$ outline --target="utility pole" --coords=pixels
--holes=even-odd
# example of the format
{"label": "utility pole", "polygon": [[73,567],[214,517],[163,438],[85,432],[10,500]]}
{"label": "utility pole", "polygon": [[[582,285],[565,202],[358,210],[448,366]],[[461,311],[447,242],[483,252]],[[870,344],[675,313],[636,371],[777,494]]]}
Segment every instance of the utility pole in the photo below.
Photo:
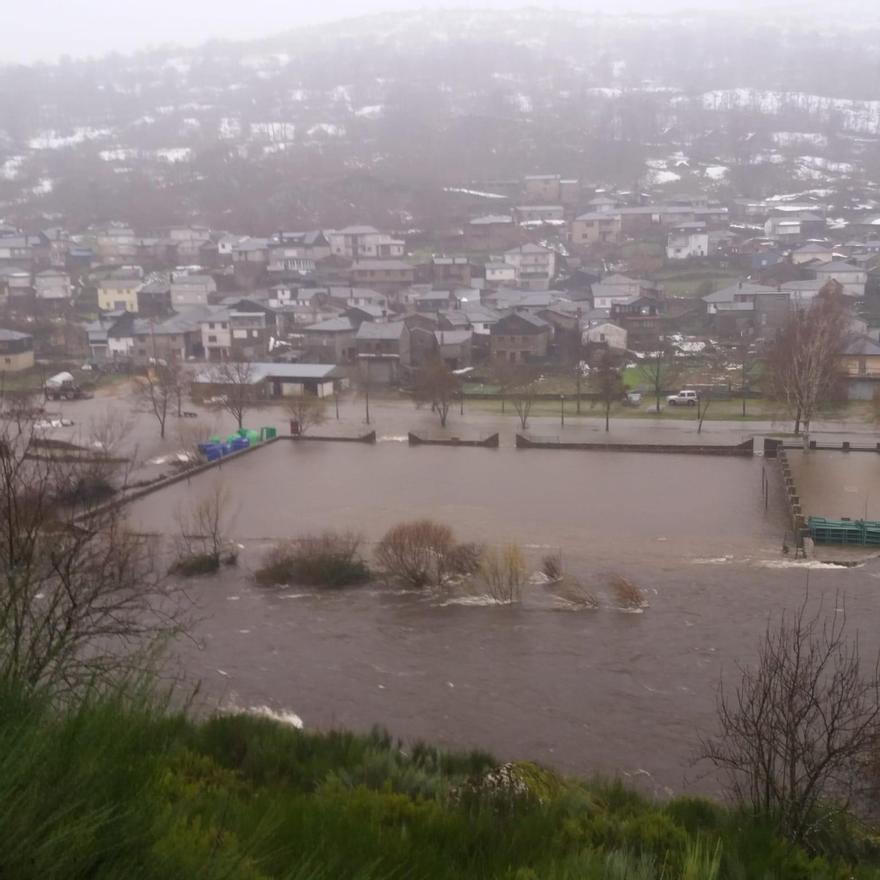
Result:
{"label": "utility pole", "polygon": [[564,428],[565,424],[565,395],[561,393],[560,397],[561,409],[560,408],[561,427]]}

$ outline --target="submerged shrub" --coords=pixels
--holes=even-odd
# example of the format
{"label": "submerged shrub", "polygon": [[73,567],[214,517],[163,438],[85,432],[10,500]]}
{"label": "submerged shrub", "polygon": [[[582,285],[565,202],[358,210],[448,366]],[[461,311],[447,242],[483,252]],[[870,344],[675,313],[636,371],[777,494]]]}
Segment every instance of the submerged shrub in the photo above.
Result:
{"label": "submerged shrub", "polygon": [[362,582],[370,578],[370,571],[360,554],[361,536],[350,532],[326,531],[315,535],[308,535],[296,540],[277,545],[270,550],[261,566],[255,573],[256,582],[265,585],[278,585],[294,582],[312,586],[340,587]]}
{"label": "submerged shrub", "polygon": [[523,586],[527,577],[527,568],[524,555],[518,544],[510,544],[499,549],[491,548],[484,553],[480,568],[481,577],[485,581],[489,594],[498,601],[508,603],[520,601]]}
{"label": "submerged shrub", "polygon": [[211,553],[201,553],[197,554],[189,554],[180,556],[170,567],[169,573],[185,577],[196,576],[215,572],[219,569],[221,560],[219,555]]}
{"label": "submerged shrub", "polygon": [[377,546],[375,554],[377,562],[388,577],[409,587],[420,588],[430,585],[440,585],[454,570],[456,547],[451,527],[428,519],[395,525],[384,536]]}
{"label": "submerged shrub", "polygon": [[644,608],[647,603],[643,591],[631,580],[621,575],[613,575],[610,584],[616,605],[623,609],[632,610]]}
{"label": "submerged shrub", "polygon": [[564,571],[561,551],[554,553],[545,555],[542,559],[541,570],[548,580],[555,582],[562,579]]}

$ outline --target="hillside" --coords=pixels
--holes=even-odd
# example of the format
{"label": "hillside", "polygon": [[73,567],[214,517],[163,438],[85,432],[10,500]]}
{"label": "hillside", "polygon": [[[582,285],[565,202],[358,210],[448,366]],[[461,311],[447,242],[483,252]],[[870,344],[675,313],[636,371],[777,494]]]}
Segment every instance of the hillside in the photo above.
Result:
{"label": "hillside", "polygon": [[592,184],[708,191],[720,196],[766,196],[782,190],[821,188],[844,205],[875,189],[880,175],[880,103],[875,87],[880,71],[880,28],[845,12],[820,30],[800,19],[760,21],[732,14],[624,17],[523,10],[513,13],[478,11],[388,14],[306,29],[251,43],[211,43],[194,50],[162,51],[45,66],[0,68],[0,211],[15,223],[54,216],[72,225],[116,218],[148,227],[188,220],[267,233],[279,228],[343,225],[353,219],[393,228],[442,227],[460,220],[460,201],[443,188],[468,186],[482,192],[528,173],[559,172]]}
{"label": "hillside", "polygon": [[306,733],[268,718],[225,716],[197,723],[150,706],[142,700],[97,697],[59,714],[36,699],[0,694],[0,875],[18,878],[201,878],[317,880],[390,880],[394,878],[493,880],[713,880],[720,878],[877,878],[880,874],[866,846],[843,827],[822,844],[829,853],[811,857],[770,834],[761,820],[731,813],[707,801],[684,797],[657,806],[617,784],[586,783],[558,777],[529,762],[498,767],[485,753],[446,754],[424,745],[405,746],[379,731],[370,736]]}

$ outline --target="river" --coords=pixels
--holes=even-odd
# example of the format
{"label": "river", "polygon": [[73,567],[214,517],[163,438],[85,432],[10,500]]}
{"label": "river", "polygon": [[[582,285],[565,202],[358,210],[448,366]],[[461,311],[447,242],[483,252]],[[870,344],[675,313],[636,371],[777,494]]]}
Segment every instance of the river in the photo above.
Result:
{"label": "river", "polygon": [[[232,533],[243,546],[241,563],[216,578],[196,579],[187,584],[202,618],[195,631],[198,647],[184,641],[179,651],[189,673],[203,680],[208,699],[245,708],[261,706],[298,715],[307,727],[367,729],[378,722],[405,739],[422,738],[446,745],[488,748],[504,758],[531,758],[576,774],[620,774],[659,794],[685,789],[712,792],[716,783],[691,764],[700,736],[713,730],[715,689],[722,673],[734,676],[736,662],[749,662],[768,618],[801,604],[806,590],[832,612],[845,603],[868,651],[875,648],[880,561],[844,568],[782,557],[786,521],[776,478],[766,512],[760,492],[762,459],[543,450],[416,448],[393,442],[371,445],[280,442],[137,501],[131,507],[132,522],[145,531],[174,534],[175,511],[208,493],[218,478],[231,494]],[[576,609],[539,584],[530,585],[520,606],[502,607],[402,592],[375,586],[336,592],[256,587],[248,573],[272,541],[324,528],[355,529],[372,543],[392,524],[426,515],[453,525],[460,539],[497,543],[515,540],[526,547],[533,569],[547,550],[561,550],[566,568],[600,598],[600,609]],[[609,575],[620,573],[639,583],[649,602],[642,614],[617,611],[607,594]]]}

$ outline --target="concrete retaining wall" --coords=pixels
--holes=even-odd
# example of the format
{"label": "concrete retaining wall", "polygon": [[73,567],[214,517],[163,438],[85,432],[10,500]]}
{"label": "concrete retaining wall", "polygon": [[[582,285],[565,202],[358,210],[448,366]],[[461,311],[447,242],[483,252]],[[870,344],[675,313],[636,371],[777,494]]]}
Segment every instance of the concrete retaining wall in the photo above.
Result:
{"label": "concrete retaining wall", "polygon": [[499,434],[496,433],[482,440],[462,440],[458,438],[440,438],[434,439],[421,437],[409,431],[408,436],[408,441],[410,446],[423,445],[435,445],[439,446],[495,448],[499,448]]}
{"label": "concrete retaining wall", "polygon": [[684,444],[680,445],[668,444],[602,443],[588,443],[533,440],[517,433],[516,438],[516,448],[567,449],[594,451],[606,451],[675,454],[694,454],[714,456],[738,456],[749,457],[754,454],[754,442],[752,438],[739,444],[730,446],[695,444]]}

